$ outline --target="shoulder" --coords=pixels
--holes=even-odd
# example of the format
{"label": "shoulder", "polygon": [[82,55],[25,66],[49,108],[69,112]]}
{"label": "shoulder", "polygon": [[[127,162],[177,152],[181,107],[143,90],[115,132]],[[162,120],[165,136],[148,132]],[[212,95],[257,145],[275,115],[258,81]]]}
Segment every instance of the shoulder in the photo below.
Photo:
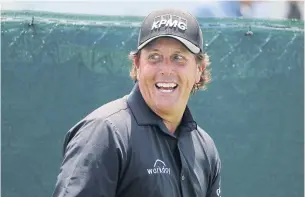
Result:
{"label": "shoulder", "polygon": [[78,122],[70,129],[66,135],[64,145],[64,149],[73,138],[80,135],[85,138],[93,135],[99,138],[103,138],[103,136],[107,136],[111,135],[114,140],[119,141],[124,141],[123,144],[127,144],[129,129],[130,131],[130,126],[131,118],[130,111],[127,104],[126,97],[127,96],[114,100],[101,106],[90,113]]}
{"label": "shoulder", "polygon": [[123,97],[112,101],[111,101],[101,106],[90,113],[84,118],[85,121],[96,120],[102,120],[109,119],[118,118],[118,115],[122,115],[128,108],[127,102],[126,100],[126,96]]}

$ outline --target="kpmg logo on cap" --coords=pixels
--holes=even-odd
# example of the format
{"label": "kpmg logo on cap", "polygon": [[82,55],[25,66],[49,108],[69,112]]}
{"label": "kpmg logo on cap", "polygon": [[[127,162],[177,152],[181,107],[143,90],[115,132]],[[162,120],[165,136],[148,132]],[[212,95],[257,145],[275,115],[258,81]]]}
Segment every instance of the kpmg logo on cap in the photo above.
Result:
{"label": "kpmg logo on cap", "polygon": [[163,27],[168,28],[166,27],[173,28],[177,28],[177,26],[180,30],[185,31],[187,28],[187,20],[183,18],[178,16],[172,15],[166,14],[168,15],[162,15],[155,18],[151,28],[151,30],[159,29],[159,28]]}

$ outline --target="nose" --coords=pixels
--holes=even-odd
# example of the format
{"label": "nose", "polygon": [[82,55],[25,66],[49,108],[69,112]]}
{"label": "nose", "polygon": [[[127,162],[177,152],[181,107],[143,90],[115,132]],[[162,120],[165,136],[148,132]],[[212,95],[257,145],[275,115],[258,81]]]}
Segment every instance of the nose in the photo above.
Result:
{"label": "nose", "polygon": [[164,59],[164,60],[160,68],[161,70],[161,75],[171,75],[173,74],[173,70],[174,68],[169,58],[168,58]]}

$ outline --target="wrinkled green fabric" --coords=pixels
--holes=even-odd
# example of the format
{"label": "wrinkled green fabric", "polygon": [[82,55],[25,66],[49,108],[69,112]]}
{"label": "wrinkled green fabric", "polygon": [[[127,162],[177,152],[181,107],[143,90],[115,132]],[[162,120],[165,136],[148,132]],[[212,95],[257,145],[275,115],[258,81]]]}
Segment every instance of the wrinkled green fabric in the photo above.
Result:
{"label": "wrinkled green fabric", "polygon": [[[127,57],[128,53],[136,47],[138,30],[142,17],[71,15],[58,14],[43,12],[8,12],[2,12],[1,32],[2,100],[2,197],[34,197],[51,196],[60,166],[63,140],[67,130],[88,113],[107,102],[129,93],[133,83],[129,77],[130,62]],[[199,19],[204,35],[205,48],[211,59],[212,81],[207,90],[196,93],[190,100],[190,107],[198,124],[212,136],[218,148],[222,161],[222,197],[303,197],[304,135],[304,83],[303,78],[304,70],[304,23],[300,21],[279,21],[232,19]],[[251,28],[253,35],[244,35]]]}

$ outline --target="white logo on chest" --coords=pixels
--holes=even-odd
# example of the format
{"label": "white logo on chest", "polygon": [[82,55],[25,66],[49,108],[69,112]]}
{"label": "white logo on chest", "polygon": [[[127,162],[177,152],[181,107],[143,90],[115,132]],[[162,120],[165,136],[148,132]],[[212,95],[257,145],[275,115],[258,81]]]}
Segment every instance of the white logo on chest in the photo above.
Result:
{"label": "white logo on chest", "polygon": [[153,167],[154,168],[148,169],[147,170],[148,174],[152,175],[153,174],[170,174],[170,168],[166,167],[166,164],[162,161],[158,159],[157,159],[154,164]]}

